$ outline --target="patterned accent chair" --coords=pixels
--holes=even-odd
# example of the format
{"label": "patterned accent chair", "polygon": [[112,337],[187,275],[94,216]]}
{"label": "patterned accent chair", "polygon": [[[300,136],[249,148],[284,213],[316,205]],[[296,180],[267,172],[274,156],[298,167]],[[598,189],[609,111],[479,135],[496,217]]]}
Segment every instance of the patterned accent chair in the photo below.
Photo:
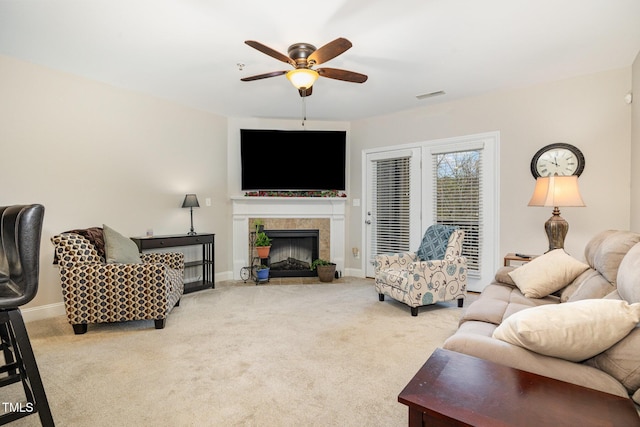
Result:
{"label": "patterned accent chair", "polygon": [[377,255],[375,259],[375,287],[379,295],[379,300],[383,302],[386,295],[409,306],[413,317],[418,315],[418,307],[446,301],[458,300],[458,306],[462,308],[467,288],[467,264],[466,257],[462,256],[462,244],[465,231],[452,227],[437,224],[429,227],[426,232],[420,247],[416,252],[407,252]]}
{"label": "patterned accent chair", "polygon": [[68,319],[76,334],[86,333],[88,323],[100,323],[136,320],[154,320],[156,329],[164,328],[167,316],[174,306],[178,306],[184,290],[184,253],[145,253],[140,255],[142,263],[138,264],[108,263],[98,255],[96,248],[87,238],[75,233],[62,233],[51,238],[59,267],[63,298]]}

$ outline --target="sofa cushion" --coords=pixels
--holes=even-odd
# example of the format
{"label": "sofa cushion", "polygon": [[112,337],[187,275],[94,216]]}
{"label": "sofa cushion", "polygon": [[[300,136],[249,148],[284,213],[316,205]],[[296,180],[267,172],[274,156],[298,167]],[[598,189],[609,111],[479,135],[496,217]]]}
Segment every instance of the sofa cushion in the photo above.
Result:
{"label": "sofa cushion", "polygon": [[546,253],[515,269],[507,274],[513,279],[516,285],[527,298],[541,298],[561,289],[571,283],[576,277],[589,268],[589,266],[577,260],[569,255],[562,249],[557,249]]}
{"label": "sofa cushion", "polygon": [[608,230],[599,234],[592,239],[596,244],[589,243],[585,249],[585,255],[587,263],[602,274],[606,280],[615,285],[617,280],[618,269],[623,259],[632,247],[636,245],[640,240],[640,234],[628,231],[612,231]]}
{"label": "sofa cushion", "polygon": [[640,348],[640,326],[636,326],[627,336],[605,351],[585,361],[584,363],[599,369],[607,373],[615,378],[623,384],[630,394],[635,393],[640,387],[640,355],[637,350]]}
{"label": "sofa cushion", "polygon": [[142,262],[137,245],[129,238],[119,233],[106,225],[103,225],[103,231],[104,235],[106,259],[107,263],[113,263],[134,264]]}
{"label": "sofa cushion", "polygon": [[494,330],[493,337],[541,354],[577,362],[593,357],[607,349],[630,333],[640,320],[640,304],[630,304],[623,300],[593,299],[559,304],[545,305],[519,311],[507,318]]}
{"label": "sofa cushion", "polygon": [[640,244],[637,244],[631,248],[620,264],[617,279],[617,290],[620,296],[625,300],[631,303],[635,303],[640,302],[640,276],[638,273],[640,266]]}
{"label": "sofa cushion", "polygon": [[581,274],[568,286],[563,289],[561,295],[561,302],[568,302],[586,299],[595,299],[602,298],[615,290],[615,287],[597,271],[591,268],[590,268]]}
{"label": "sofa cushion", "polygon": [[517,287],[505,285],[494,281],[485,287],[478,299],[470,304],[463,312],[460,322],[461,324],[468,321],[479,321],[499,325],[505,319],[514,313],[518,311],[546,304],[559,304],[559,299],[553,296],[537,299],[525,298]]}
{"label": "sofa cushion", "polygon": [[496,272],[495,277],[495,281],[501,283],[513,286],[517,286],[515,283],[509,274],[509,273],[517,267],[511,266],[504,266],[499,268]]}
{"label": "sofa cushion", "polygon": [[62,266],[70,266],[77,263],[83,263],[102,262],[94,246],[83,236],[73,233],[62,233],[51,238],[52,243],[55,245],[55,251],[58,256],[58,263]]}
{"label": "sofa cushion", "polygon": [[605,230],[600,232],[590,239],[585,247],[584,252],[585,258],[587,262],[591,267],[595,269],[594,263],[594,259],[600,245],[610,236],[614,234],[618,233],[618,230]]}
{"label": "sofa cushion", "polygon": [[424,235],[420,246],[416,252],[419,259],[423,261],[432,260],[442,260],[444,257],[449,239],[456,227],[439,224],[435,224],[428,227]]}

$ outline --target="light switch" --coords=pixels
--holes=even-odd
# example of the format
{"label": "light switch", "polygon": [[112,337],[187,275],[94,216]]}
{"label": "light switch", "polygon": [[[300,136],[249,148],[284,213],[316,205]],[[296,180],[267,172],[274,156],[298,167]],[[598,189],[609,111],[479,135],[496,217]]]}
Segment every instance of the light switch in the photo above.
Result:
{"label": "light switch", "polygon": [[211,206],[211,198],[206,198],[205,201],[205,205],[209,207]]}

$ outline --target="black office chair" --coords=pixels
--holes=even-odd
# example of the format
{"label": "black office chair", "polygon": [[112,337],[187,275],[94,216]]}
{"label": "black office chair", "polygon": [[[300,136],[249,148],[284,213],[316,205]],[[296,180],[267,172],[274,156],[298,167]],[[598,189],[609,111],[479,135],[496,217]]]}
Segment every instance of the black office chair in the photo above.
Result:
{"label": "black office chair", "polygon": [[5,361],[4,365],[0,367],[0,387],[22,382],[27,403],[2,400],[5,414],[0,415],[0,425],[37,413],[43,426],[55,426],[25,325],[19,307],[31,301],[37,293],[39,276],[39,257],[42,226],[44,214],[44,206],[37,204],[0,207],[0,344]]}

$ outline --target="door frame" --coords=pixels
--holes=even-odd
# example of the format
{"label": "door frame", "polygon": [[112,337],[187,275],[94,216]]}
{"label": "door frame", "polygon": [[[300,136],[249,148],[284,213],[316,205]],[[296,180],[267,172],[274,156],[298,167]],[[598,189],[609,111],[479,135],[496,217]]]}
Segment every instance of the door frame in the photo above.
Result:
{"label": "door frame", "polygon": [[[367,155],[374,153],[392,152],[417,148],[421,149],[423,160],[420,168],[422,175],[420,182],[432,179],[426,175],[428,169],[424,165],[424,157],[428,158],[432,148],[445,145],[467,144],[482,140],[484,145],[483,162],[483,185],[484,193],[487,198],[483,206],[485,210],[483,215],[484,245],[482,255],[482,264],[484,268],[480,277],[469,277],[468,290],[479,292],[488,284],[499,266],[500,232],[500,167],[500,131],[489,132],[454,137],[362,150],[361,158],[362,190],[361,232],[362,262],[361,266],[363,274],[368,278],[366,264],[369,258],[369,249],[367,245],[367,230],[365,222],[367,217],[368,198]],[[432,219],[432,215],[427,207],[429,197],[424,193],[428,185],[422,185],[422,210],[419,222],[422,231]]]}
{"label": "door frame", "polygon": [[363,171],[364,177],[363,181],[364,185],[363,200],[363,246],[364,271],[365,277],[373,277],[374,273],[373,256],[370,252],[371,247],[369,239],[371,235],[371,224],[367,222],[375,219],[368,213],[371,211],[370,184],[370,168],[373,163],[378,160],[384,160],[398,158],[410,157],[410,170],[409,174],[410,190],[410,237],[409,246],[417,248],[420,242],[420,238],[422,193],[421,165],[422,157],[421,148],[416,146],[404,148],[390,147],[393,149],[381,150],[373,150],[363,153]]}

